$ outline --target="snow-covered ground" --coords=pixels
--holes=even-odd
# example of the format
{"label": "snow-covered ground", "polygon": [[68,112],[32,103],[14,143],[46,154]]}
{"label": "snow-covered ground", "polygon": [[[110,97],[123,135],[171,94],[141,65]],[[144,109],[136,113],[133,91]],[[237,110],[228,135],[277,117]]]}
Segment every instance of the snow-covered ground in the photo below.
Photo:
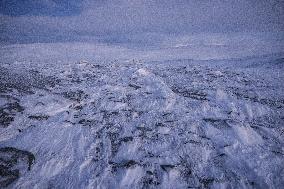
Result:
{"label": "snow-covered ground", "polygon": [[234,51],[226,45],[211,40],[208,48],[205,44],[197,49],[182,40],[182,44],[178,41],[173,41],[170,47],[162,49],[140,50],[100,44],[94,45],[81,43],[71,44],[51,44],[7,45],[1,47],[0,80],[0,187],[15,188],[124,188],[282,188],[284,183],[284,54],[278,44],[278,50],[255,45],[255,50],[248,46],[240,46]]}

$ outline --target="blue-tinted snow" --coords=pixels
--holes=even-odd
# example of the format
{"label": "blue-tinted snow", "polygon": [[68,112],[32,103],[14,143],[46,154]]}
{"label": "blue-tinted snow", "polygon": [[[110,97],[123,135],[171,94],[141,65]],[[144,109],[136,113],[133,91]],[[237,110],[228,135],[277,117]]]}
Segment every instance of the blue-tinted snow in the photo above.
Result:
{"label": "blue-tinted snow", "polygon": [[[226,40],[215,40],[208,40],[202,36],[203,44],[193,48],[189,43],[195,40],[190,38],[176,39],[169,42],[167,48],[147,50],[129,49],[125,47],[99,44],[75,43],[9,45],[1,47],[1,109],[8,114],[2,114],[6,122],[0,129],[0,139],[1,157],[7,158],[2,164],[9,167],[4,168],[6,175],[2,176],[0,183],[9,182],[8,188],[189,188],[280,188],[284,185],[283,112],[284,108],[283,83],[283,53],[277,44],[272,48],[255,46],[255,50],[248,51],[252,45],[243,45],[233,54],[222,45]],[[19,170],[20,176],[16,177],[12,169]],[[17,163],[10,164],[15,157],[19,158]],[[205,42],[210,44],[211,48],[206,48]],[[3,147],[14,147],[7,150]],[[16,154],[13,158],[8,154]]]}

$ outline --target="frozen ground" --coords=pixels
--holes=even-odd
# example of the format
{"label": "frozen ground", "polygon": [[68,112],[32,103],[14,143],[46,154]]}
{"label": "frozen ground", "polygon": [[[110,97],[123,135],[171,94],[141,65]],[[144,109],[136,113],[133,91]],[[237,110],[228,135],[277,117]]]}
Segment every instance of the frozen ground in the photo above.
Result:
{"label": "frozen ground", "polygon": [[241,47],[234,55],[225,53],[231,51],[217,45],[215,50],[208,51],[204,48],[205,58],[195,53],[187,57],[189,52],[185,44],[174,49],[139,51],[100,45],[87,47],[81,44],[67,46],[62,44],[35,45],[13,45],[1,47],[0,84],[0,187],[17,188],[144,188],[284,188],[284,54],[267,52],[251,56],[241,52]]}

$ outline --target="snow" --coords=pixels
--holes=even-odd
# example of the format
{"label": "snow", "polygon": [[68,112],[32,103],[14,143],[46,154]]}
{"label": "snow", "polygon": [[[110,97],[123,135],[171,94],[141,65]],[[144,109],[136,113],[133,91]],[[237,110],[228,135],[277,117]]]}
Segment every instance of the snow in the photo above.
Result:
{"label": "snow", "polygon": [[[0,107],[14,118],[8,125],[0,127],[0,148],[11,147],[32,153],[36,157],[29,171],[25,166],[13,167],[20,171],[20,176],[9,184],[7,188],[186,188],[281,188],[284,184],[284,155],[283,84],[284,54],[280,52],[272,54],[266,51],[256,54],[232,56],[225,51],[210,55],[186,53],[191,51],[191,46],[167,49],[139,50],[95,44],[74,43],[76,44],[36,44],[10,45],[1,47],[0,79],[2,84],[0,92]],[[219,39],[208,40],[210,44],[219,49]],[[220,42],[227,43],[226,39]]]}

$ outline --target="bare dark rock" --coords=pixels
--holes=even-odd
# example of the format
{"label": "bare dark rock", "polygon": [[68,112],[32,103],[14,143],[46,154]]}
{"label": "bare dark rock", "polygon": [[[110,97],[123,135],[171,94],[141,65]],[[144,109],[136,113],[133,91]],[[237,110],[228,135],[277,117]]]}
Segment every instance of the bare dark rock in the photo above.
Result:
{"label": "bare dark rock", "polygon": [[17,168],[20,166],[16,166],[21,163],[22,163],[26,165],[28,171],[30,171],[33,164],[35,160],[35,156],[31,153],[27,151],[20,150],[16,148],[12,147],[3,147],[5,148],[0,148],[0,188],[5,187],[9,185],[19,178],[26,170],[21,166],[21,168]]}

